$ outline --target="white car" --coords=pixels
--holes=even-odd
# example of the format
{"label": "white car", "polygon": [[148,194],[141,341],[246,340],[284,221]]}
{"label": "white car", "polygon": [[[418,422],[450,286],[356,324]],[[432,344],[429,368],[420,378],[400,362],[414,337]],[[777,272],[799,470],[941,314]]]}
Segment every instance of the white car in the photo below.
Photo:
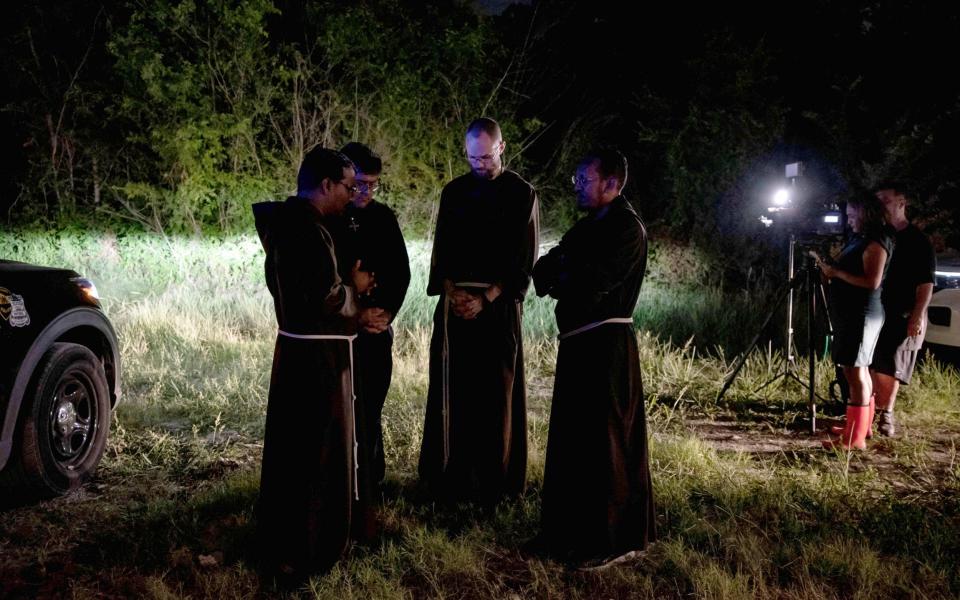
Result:
{"label": "white car", "polygon": [[938,257],[938,264],[936,275],[935,291],[928,309],[928,326],[925,338],[926,343],[935,353],[945,356],[960,353],[960,257]]}

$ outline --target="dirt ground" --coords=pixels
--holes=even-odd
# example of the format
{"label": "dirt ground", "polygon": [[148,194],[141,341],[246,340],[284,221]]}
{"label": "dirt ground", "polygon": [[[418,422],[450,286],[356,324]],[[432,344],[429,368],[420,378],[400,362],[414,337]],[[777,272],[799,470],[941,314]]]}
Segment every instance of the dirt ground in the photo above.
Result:
{"label": "dirt ground", "polygon": [[[766,420],[758,416],[746,419],[742,415],[688,418],[683,421],[683,429],[721,453],[745,453],[755,458],[777,462],[805,463],[825,459],[830,453],[822,448],[821,442],[830,438],[830,427],[843,424],[842,417],[825,417],[818,415],[815,434],[811,430],[811,420],[808,414],[797,414],[794,421],[785,426],[775,418]],[[890,438],[878,434],[875,426],[865,451],[857,451],[850,454],[849,467],[854,473],[873,469],[881,480],[896,488],[915,489],[936,487],[937,481],[953,472],[958,467],[958,446],[960,431],[949,428],[933,431],[928,428],[912,428],[908,420],[900,420],[896,437]]]}

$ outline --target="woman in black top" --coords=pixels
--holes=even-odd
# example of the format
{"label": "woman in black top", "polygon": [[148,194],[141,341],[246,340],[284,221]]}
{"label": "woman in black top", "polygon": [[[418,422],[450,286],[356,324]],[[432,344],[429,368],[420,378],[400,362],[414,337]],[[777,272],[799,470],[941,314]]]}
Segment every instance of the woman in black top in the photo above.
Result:
{"label": "woman in black top", "polygon": [[892,239],[886,228],[883,205],[874,195],[865,195],[849,200],[846,210],[848,222],[853,234],[835,261],[828,262],[815,255],[821,274],[830,282],[830,309],[834,327],[834,344],[832,354],[835,364],[840,365],[851,390],[846,412],[846,421],[839,440],[828,440],[823,443],[825,448],[863,449],[872,423],[871,407],[872,389],[869,367],[884,317],[881,301],[881,286],[892,252]]}

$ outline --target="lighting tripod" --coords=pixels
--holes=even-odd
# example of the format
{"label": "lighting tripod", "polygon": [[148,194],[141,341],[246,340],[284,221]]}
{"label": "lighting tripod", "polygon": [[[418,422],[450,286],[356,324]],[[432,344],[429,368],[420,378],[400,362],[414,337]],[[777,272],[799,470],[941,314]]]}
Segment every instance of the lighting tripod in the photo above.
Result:
{"label": "lighting tripod", "polygon": [[[801,272],[796,273],[795,254],[798,244],[795,234],[791,234],[789,242],[788,273],[787,281],[779,288],[774,297],[774,302],[760,327],[750,343],[737,359],[732,370],[726,378],[717,398],[718,403],[729,388],[744,365],[750,353],[756,346],[763,332],[785,301],[787,305],[786,328],[786,338],[783,369],[773,377],[755,390],[755,394],[778,380],[792,380],[807,389],[807,400],[810,418],[810,431],[815,434],[817,430],[816,421],[817,399],[824,400],[816,392],[816,361],[814,343],[814,326],[818,310],[824,314],[828,338],[832,338],[833,329],[827,308],[827,296],[814,262],[808,255],[804,254]],[[807,324],[808,380],[804,381],[798,374],[799,370],[795,356],[793,319],[794,315],[794,291],[803,292],[807,307]]]}

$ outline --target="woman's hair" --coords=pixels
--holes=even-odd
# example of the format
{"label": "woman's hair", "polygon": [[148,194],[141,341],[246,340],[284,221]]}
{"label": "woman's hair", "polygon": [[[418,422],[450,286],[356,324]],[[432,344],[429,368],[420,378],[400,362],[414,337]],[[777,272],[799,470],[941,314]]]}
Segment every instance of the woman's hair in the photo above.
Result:
{"label": "woman's hair", "polygon": [[866,237],[878,237],[882,236],[886,226],[885,217],[885,209],[882,203],[874,194],[868,193],[862,193],[853,197],[848,201],[848,205],[857,209],[860,213],[861,229],[860,233]]}

